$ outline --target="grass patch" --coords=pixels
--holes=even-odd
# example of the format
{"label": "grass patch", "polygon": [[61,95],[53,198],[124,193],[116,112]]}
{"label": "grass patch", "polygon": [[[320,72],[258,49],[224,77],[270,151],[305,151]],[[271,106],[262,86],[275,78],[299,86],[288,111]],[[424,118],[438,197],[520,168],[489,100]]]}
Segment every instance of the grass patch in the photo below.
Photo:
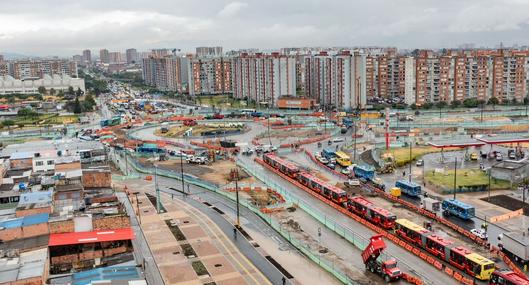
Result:
{"label": "grass patch", "polygon": [[166,225],[167,225],[177,240],[178,241],[186,240],[186,238],[184,234],[182,232],[178,227],[179,226],[173,225],[171,224],[171,220],[165,220]]}
{"label": "grass patch", "polygon": [[[398,148],[393,148],[384,153],[389,153],[393,155],[397,167],[404,166],[410,162],[410,151],[409,147],[402,147]],[[429,146],[413,146],[412,148],[411,161],[414,161],[426,154],[432,153],[441,152],[442,149]],[[449,151],[460,150],[457,148],[445,148],[444,150],[445,152]]]}
{"label": "grass patch", "polygon": [[194,261],[193,263],[192,261],[192,266],[195,271],[196,272],[198,276],[209,275],[209,273],[204,265],[201,261]]}
{"label": "grass patch", "polygon": [[190,257],[196,257],[197,255],[193,248],[190,244],[182,244],[181,246],[183,250],[184,255],[189,258]]}
{"label": "grass patch", "polygon": [[[489,179],[488,174],[480,170],[474,169],[461,169],[457,171],[457,181],[456,187],[471,188],[475,187],[484,186],[488,187],[488,183]],[[444,187],[449,189],[453,189],[454,177],[454,170],[448,170],[443,173],[436,173],[432,170],[425,173],[425,178],[428,182],[438,186]],[[502,189],[506,189],[510,188],[510,181],[502,180],[491,178],[491,189],[494,190]]]}

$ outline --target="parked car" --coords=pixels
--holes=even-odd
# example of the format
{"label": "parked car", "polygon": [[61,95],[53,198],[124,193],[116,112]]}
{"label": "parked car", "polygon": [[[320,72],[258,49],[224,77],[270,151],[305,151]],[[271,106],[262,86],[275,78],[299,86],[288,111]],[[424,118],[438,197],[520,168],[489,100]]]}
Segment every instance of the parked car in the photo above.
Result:
{"label": "parked car", "polygon": [[475,161],[478,160],[478,154],[474,152],[475,153],[471,153],[470,157],[470,161],[471,160]]}
{"label": "parked car", "polygon": [[192,156],[188,158],[188,163],[201,164],[206,164],[207,162],[207,158],[199,156]]}
{"label": "parked car", "polygon": [[345,175],[348,175],[352,172],[347,168],[343,168],[341,171],[341,173]]}
{"label": "parked car", "polygon": [[250,148],[246,148],[242,153],[243,155],[247,155],[249,156],[253,154],[254,152],[254,150]]}
{"label": "parked car", "polygon": [[486,231],[483,229],[471,229],[470,232],[474,235],[484,240],[487,240],[488,238]]}
{"label": "parked car", "polygon": [[333,170],[337,167],[336,166],[334,163],[328,163],[327,166],[328,167]]}
{"label": "parked car", "polygon": [[502,161],[503,159],[503,155],[502,154],[498,152],[497,154],[496,152],[496,161]]}
{"label": "parked car", "polygon": [[320,162],[324,164],[328,164],[329,162],[330,161],[325,158],[320,156],[315,158]]}
{"label": "parked car", "polygon": [[350,186],[360,186],[360,184],[361,184],[359,179],[349,179],[346,183]]}
{"label": "parked car", "polygon": [[342,142],[346,140],[342,137],[336,137],[332,139],[332,142],[336,143],[338,142]]}
{"label": "parked car", "polygon": [[419,159],[418,161],[417,159],[416,166],[423,166],[424,164],[424,160],[423,159]]}

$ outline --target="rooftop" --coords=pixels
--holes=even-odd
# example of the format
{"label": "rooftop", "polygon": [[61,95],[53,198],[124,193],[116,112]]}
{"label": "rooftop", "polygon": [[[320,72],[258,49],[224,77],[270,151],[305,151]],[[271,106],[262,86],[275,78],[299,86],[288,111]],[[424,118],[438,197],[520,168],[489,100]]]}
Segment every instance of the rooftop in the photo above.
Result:
{"label": "rooftop", "polygon": [[26,216],[14,219],[5,220],[0,222],[0,227],[6,228],[7,229],[21,227],[44,223],[47,223],[49,219],[49,214],[47,213],[41,213],[43,214],[38,214],[34,215]]}
{"label": "rooftop", "polygon": [[[100,268],[81,272],[73,274],[72,279],[72,285],[82,285],[89,284],[94,281],[101,281],[106,280],[111,281],[120,280],[124,281],[141,279],[137,267],[133,266],[116,266],[112,267]],[[119,283],[122,284],[127,284],[125,283]],[[98,282],[97,284],[102,284]]]}
{"label": "rooftop", "polygon": [[114,241],[125,240],[129,240],[134,239],[134,234],[131,228],[122,228],[124,229],[108,230],[102,230],[87,232],[76,232],[66,233],[50,234],[49,246],[60,246],[65,245],[80,244],[101,242]]}
{"label": "rooftop", "polygon": [[8,257],[4,257],[0,258],[0,283],[6,283],[45,275],[45,267],[48,257],[48,252],[47,248],[24,252],[15,257],[10,258]]}

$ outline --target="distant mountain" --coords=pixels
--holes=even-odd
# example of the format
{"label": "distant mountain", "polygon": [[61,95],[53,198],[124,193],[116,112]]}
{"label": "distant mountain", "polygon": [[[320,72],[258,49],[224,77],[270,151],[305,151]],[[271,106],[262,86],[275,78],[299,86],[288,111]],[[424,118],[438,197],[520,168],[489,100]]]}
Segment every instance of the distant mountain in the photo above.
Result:
{"label": "distant mountain", "polygon": [[25,55],[17,53],[9,52],[1,52],[0,50],[0,55],[3,55],[6,60],[15,60],[28,58],[35,57],[30,55]]}

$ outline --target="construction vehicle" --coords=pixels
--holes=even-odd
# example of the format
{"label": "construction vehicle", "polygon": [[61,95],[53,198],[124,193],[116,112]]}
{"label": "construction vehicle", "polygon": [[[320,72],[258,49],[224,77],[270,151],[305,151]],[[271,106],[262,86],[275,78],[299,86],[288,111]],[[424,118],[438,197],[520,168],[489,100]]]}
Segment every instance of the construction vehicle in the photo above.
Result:
{"label": "construction vehicle", "polygon": [[386,247],[385,243],[383,240],[383,235],[379,234],[371,237],[368,245],[361,254],[363,262],[368,270],[373,273],[380,274],[387,283],[397,280],[401,278],[402,274],[401,270],[397,267],[397,263],[395,259],[391,259],[384,261],[378,260],[378,259]]}
{"label": "construction vehicle", "polygon": [[378,169],[378,173],[380,174],[393,173],[395,169],[395,161],[393,155],[390,153],[384,153],[383,155],[382,153],[381,159],[382,159],[380,168]]}

